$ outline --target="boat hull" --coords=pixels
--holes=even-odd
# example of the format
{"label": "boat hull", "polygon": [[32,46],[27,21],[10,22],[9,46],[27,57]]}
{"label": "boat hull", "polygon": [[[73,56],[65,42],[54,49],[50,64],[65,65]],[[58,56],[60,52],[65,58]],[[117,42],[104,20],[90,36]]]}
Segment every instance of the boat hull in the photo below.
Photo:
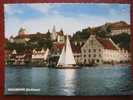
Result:
{"label": "boat hull", "polygon": [[60,69],[80,69],[82,67],[55,67],[53,68]]}
{"label": "boat hull", "polygon": [[62,66],[64,65],[60,65],[55,67],[57,69],[78,69],[82,67],[78,66],[70,65]]}

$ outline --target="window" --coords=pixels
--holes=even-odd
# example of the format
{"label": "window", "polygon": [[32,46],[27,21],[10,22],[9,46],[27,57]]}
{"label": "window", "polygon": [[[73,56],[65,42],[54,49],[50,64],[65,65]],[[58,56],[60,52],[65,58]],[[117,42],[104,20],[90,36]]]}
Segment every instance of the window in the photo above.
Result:
{"label": "window", "polygon": [[96,60],[92,59],[92,63],[95,63],[95,61]]}
{"label": "window", "polygon": [[96,54],[94,54],[94,57],[96,57]]}
{"label": "window", "polygon": [[96,52],[96,49],[94,49],[94,52]]}
{"label": "window", "polygon": [[91,57],[90,53],[89,56],[90,57]]}
{"label": "window", "polygon": [[84,63],[86,63],[86,59],[85,58]]}
{"label": "window", "polygon": [[91,52],[91,49],[89,49],[88,52]]}
{"label": "window", "polygon": [[93,45],[93,40],[90,40],[91,45]]}

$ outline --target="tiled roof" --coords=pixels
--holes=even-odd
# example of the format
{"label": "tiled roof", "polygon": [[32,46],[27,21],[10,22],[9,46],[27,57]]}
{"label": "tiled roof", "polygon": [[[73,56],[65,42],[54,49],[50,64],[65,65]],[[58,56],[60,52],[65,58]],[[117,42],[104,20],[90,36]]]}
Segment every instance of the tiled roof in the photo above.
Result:
{"label": "tiled roof", "polygon": [[130,26],[122,26],[118,27],[116,26],[112,26],[112,30],[117,30],[126,29],[130,29]]}
{"label": "tiled roof", "polygon": [[54,42],[53,47],[56,48],[62,49],[64,45],[63,43],[55,43]]}
{"label": "tiled roof", "polygon": [[[77,44],[79,45],[75,45],[73,42],[69,42],[71,43],[71,46],[73,53],[81,53],[81,48],[83,45],[84,44],[81,45]],[[53,46],[54,49],[59,48],[61,51],[63,48],[64,44],[57,43],[56,42]]]}
{"label": "tiled roof", "polygon": [[130,27],[131,26],[126,23],[122,21],[121,21],[119,22],[118,22],[110,24],[111,28],[114,30],[125,29],[129,29]]}
{"label": "tiled roof", "polygon": [[71,46],[73,53],[81,53],[81,48],[83,45],[84,44],[80,45],[79,44],[75,45],[75,44],[71,42]]}
{"label": "tiled roof", "polygon": [[108,39],[104,39],[97,37],[95,38],[101,43],[105,50],[106,49],[117,50],[117,49],[112,42]]}

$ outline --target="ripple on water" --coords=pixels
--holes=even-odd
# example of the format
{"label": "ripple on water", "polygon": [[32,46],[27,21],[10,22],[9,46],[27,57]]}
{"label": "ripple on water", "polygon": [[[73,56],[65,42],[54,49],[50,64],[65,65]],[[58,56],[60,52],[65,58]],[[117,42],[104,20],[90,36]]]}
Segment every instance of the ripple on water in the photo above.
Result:
{"label": "ripple on water", "polygon": [[[94,67],[90,67],[78,69],[63,69],[43,68],[25,68],[27,67],[22,68],[10,67],[6,67],[5,78],[5,94],[8,95],[12,94],[31,95],[64,95],[69,96],[80,95],[85,96],[90,95],[128,95],[132,93],[133,87],[132,89],[131,77],[131,73],[130,66],[128,65],[120,65],[116,66],[116,65],[112,67],[111,65],[99,65],[101,66]],[[39,92],[31,92],[27,93],[23,92],[10,92],[6,90],[9,88],[16,88],[14,87],[21,88],[21,87],[28,88],[39,88],[42,90]]]}

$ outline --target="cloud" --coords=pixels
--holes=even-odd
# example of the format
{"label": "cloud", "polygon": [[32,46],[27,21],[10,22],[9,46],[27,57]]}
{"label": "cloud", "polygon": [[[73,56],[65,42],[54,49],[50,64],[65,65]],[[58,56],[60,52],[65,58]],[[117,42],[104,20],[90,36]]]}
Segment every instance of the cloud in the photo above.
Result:
{"label": "cloud", "polygon": [[4,6],[4,13],[5,11],[7,15],[11,16],[17,14],[21,14],[25,12],[22,10],[13,8],[13,5],[15,4],[10,4],[10,6],[6,4]]}
{"label": "cloud", "polygon": [[38,32],[42,32],[44,33],[48,31],[48,29],[52,30],[53,25],[55,25],[58,32],[62,27],[64,31],[64,32],[68,34],[70,34],[74,33],[79,30],[83,30],[81,29],[86,28],[89,26],[94,27],[94,26],[98,26],[104,24],[106,22],[116,21],[114,20],[102,17],[96,16],[90,16],[80,15],[80,16],[76,18],[72,17],[65,17],[61,15],[53,15],[55,16],[50,16],[45,18],[35,19],[33,19],[26,21],[19,20],[18,18],[14,17],[11,18],[6,21],[5,28],[6,36],[10,36],[11,34],[16,35],[17,35],[18,29],[20,29],[20,27],[24,26],[27,30],[29,33],[30,34]]}
{"label": "cloud", "polygon": [[[12,15],[6,18],[5,19],[5,36],[9,38],[12,35],[17,35],[20,28],[21,27],[25,27],[30,35],[31,34],[38,32],[41,32],[46,33],[49,28],[51,32],[53,25],[57,26],[56,27],[57,32],[58,31],[62,28],[66,34],[72,34],[79,30],[81,30],[90,26],[92,27],[101,25],[107,22],[111,22],[123,20],[129,22],[130,20],[130,18],[126,18],[122,16],[119,16],[118,12],[115,12],[117,11],[111,9],[109,13],[107,13],[111,15],[110,17],[104,16],[99,16],[90,14],[86,14],[80,13],[82,14],[76,14],[76,16],[66,16],[62,14],[57,10],[55,9],[55,5],[47,4],[28,4],[28,6],[36,11],[38,11],[44,14],[46,14],[48,15],[44,17],[44,16],[37,18],[31,18],[27,20],[23,20],[15,15],[16,14],[10,14]],[[11,6],[6,6],[5,8],[6,13],[10,13],[12,8],[9,7]],[[19,12],[20,9],[14,9],[13,13]],[[52,12],[52,16],[51,14],[48,14]],[[59,3],[58,6],[59,7],[60,7]],[[20,13],[22,13],[21,10]],[[19,11],[16,11],[17,10]]]}
{"label": "cloud", "polygon": [[26,4],[33,9],[41,12],[45,14],[49,12],[53,7],[51,4],[44,3],[41,3],[37,4]]}

